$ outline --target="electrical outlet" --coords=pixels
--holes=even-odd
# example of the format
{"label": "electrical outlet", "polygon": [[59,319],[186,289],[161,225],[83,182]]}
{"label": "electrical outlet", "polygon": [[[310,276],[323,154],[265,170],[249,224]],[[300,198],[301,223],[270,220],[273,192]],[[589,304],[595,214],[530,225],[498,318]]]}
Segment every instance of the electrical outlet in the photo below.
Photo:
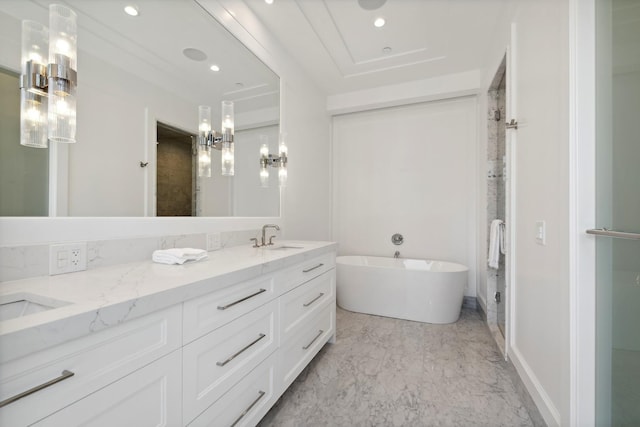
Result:
{"label": "electrical outlet", "polygon": [[87,242],[78,242],[76,243],[71,243],[50,245],[50,275],[54,275],[82,271],[87,269]]}
{"label": "electrical outlet", "polygon": [[207,233],[207,251],[211,251],[220,249],[221,247],[221,236],[219,232],[214,232],[216,233]]}

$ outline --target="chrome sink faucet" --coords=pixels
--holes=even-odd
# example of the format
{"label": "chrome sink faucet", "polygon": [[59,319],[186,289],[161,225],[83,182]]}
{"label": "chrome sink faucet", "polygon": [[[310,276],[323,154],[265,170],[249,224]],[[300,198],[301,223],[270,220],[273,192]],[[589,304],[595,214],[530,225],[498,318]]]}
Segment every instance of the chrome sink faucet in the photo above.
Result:
{"label": "chrome sink faucet", "polygon": [[395,251],[394,255],[394,259],[395,257],[396,259],[400,257],[400,253],[399,251]]}
{"label": "chrome sink faucet", "polygon": [[[262,227],[262,233],[261,246],[265,246],[267,245],[266,240],[266,229],[269,228],[273,228],[278,231],[281,230],[279,226],[275,224],[267,224]],[[270,237],[268,245],[273,245],[273,244],[272,240],[274,236]]]}

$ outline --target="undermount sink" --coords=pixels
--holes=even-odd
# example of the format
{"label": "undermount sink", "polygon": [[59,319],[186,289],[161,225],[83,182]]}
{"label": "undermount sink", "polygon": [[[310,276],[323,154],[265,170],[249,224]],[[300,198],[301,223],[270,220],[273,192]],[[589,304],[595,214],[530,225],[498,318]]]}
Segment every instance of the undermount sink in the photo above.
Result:
{"label": "undermount sink", "polygon": [[27,292],[21,292],[12,294],[0,296],[0,321],[12,319],[42,312],[57,308],[71,304],[70,302],[64,301]]}
{"label": "undermount sink", "polygon": [[283,244],[285,245],[276,245],[278,244],[270,246],[265,246],[265,249],[270,250],[278,250],[297,249],[304,249],[304,247],[302,246],[289,245]]}

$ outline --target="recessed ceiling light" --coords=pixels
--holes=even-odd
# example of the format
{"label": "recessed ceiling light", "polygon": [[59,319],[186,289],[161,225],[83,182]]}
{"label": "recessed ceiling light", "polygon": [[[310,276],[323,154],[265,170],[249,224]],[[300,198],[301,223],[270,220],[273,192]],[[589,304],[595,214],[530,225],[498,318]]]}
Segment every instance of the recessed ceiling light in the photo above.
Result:
{"label": "recessed ceiling light", "polygon": [[265,0],[265,3],[270,5],[274,3],[274,0]]}
{"label": "recessed ceiling light", "polygon": [[137,16],[139,15],[139,11],[137,7],[132,5],[129,5],[124,8],[125,13],[126,13],[131,16]]}
{"label": "recessed ceiling light", "polygon": [[386,22],[384,18],[380,17],[376,19],[375,18],[374,25],[375,27],[380,28],[384,26]]}
{"label": "recessed ceiling light", "polygon": [[220,67],[214,64],[215,65],[211,65],[210,70],[217,72],[220,71]]}
{"label": "recessed ceiling light", "polygon": [[198,49],[194,48],[186,48],[183,50],[183,54],[188,58],[195,61],[203,61],[207,59],[207,55],[202,51]]}

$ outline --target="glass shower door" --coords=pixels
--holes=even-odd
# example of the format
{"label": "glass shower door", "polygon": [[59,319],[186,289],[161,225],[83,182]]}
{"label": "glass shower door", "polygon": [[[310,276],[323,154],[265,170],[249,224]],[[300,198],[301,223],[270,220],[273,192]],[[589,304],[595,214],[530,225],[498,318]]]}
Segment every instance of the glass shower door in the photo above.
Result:
{"label": "glass shower door", "polygon": [[640,426],[640,131],[638,127],[640,119],[640,2],[636,0],[599,0],[597,10],[597,77],[596,168],[596,221],[601,229],[588,231],[597,235],[596,284],[596,426]]}

